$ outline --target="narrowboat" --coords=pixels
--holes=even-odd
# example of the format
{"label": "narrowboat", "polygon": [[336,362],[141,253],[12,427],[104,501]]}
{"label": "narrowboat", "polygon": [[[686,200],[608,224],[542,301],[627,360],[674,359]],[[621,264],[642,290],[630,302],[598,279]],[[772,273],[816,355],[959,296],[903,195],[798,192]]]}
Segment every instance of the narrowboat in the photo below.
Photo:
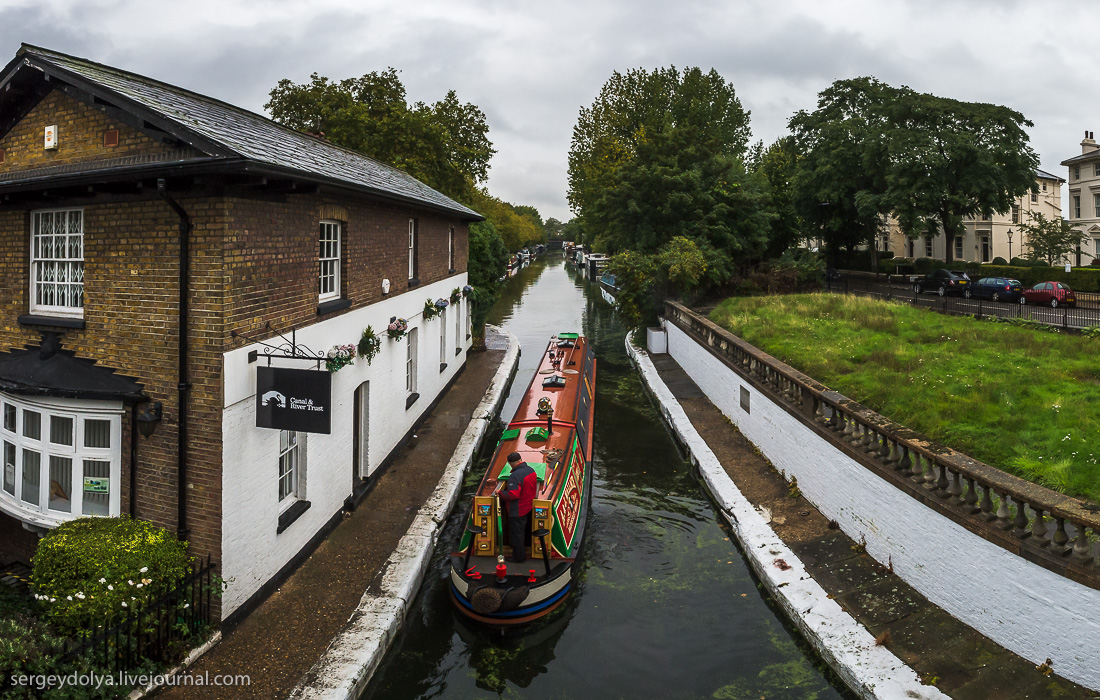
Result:
{"label": "narrowboat", "polygon": [[[533,378],[511,422],[501,436],[495,452],[473,498],[459,546],[450,556],[450,594],[458,610],[476,621],[496,626],[523,624],[542,617],[562,604],[573,589],[591,496],[594,401],[596,358],[587,338],[575,333],[560,333],[551,338]],[[508,514],[500,495],[512,470],[506,458],[517,451],[538,476],[537,489],[526,533],[522,564],[511,561],[517,557],[508,543]]]}

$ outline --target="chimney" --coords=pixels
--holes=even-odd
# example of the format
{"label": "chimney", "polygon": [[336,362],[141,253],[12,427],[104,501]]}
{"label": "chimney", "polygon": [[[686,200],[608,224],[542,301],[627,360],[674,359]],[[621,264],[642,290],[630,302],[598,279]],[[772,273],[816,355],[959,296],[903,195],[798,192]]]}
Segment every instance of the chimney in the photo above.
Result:
{"label": "chimney", "polygon": [[1089,131],[1085,131],[1085,138],[1081,141],[1082,154],[1085,154],[1100,150],[1100,144],[1099,146],[1093,137],[1093,132]]}

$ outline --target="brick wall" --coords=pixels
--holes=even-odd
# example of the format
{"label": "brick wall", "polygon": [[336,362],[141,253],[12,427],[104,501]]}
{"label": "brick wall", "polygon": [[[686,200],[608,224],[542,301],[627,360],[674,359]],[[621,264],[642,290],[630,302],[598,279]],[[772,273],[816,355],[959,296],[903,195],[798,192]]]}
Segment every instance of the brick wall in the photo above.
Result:
{"label": "brick wall", "polygon": [[[0,138],[0,149],[3,153],[0,172],[21,170],[128,156],[156,156],[180,151],[120,122],[107,113],[103,107],[93,107],[55,88],[9,132]],[[44,128],[50,125],[58,125],[58,148],[50,150],[44,149]],[[117,146],[109,147],[104,145],[104,132],[113,129],[119,130],[119,137]]]}

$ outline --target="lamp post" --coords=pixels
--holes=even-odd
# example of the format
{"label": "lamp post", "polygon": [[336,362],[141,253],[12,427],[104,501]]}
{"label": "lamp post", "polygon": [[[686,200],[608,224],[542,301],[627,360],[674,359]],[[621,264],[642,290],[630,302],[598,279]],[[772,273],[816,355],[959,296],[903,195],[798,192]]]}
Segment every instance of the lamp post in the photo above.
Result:
{"label": "lamp post", "polygon": [[1008,243],[1009,249],[1009,261],[1011,264],[1012,256],[1012,240],[1013,232],[1010,227],[1007,232]]}

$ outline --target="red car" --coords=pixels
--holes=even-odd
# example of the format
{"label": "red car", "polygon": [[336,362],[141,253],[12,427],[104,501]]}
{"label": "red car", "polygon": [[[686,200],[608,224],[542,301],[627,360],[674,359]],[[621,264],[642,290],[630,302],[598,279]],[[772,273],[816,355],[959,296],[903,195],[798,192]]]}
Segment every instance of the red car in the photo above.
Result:
{"label": "red car", "polygon": [[1030,289],[1024,290],[1020,299],[1020,304],[1044,304],[1056,308],[1061,305],[1072,307],[1076,306],[1076,297],[1074,292],[1064,283],[1052,281],[1038,283]]}

